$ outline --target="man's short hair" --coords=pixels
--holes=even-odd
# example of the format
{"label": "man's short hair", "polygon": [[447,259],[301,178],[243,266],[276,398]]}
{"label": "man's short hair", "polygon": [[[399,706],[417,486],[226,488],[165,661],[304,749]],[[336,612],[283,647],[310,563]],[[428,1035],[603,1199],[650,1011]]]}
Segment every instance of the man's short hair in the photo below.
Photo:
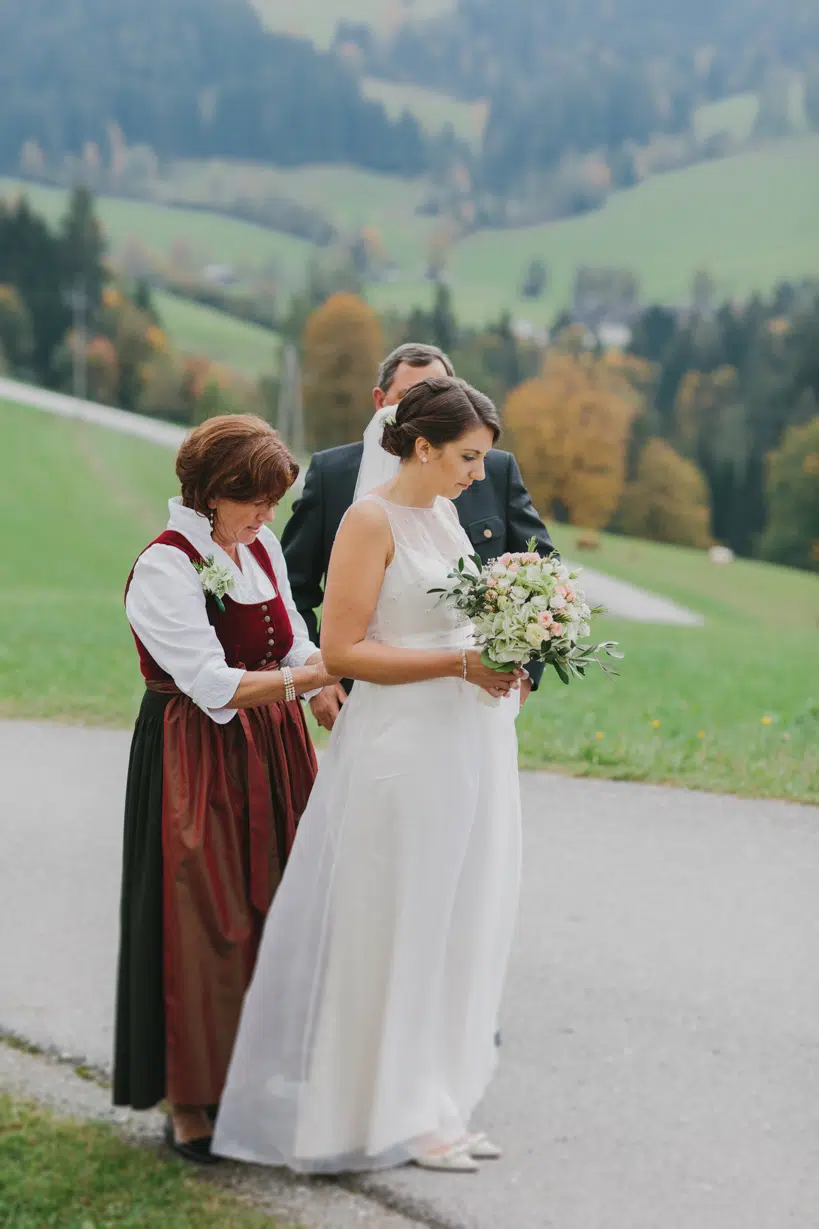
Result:
{"label": "man's short hair", "polygon": [[413,367],[425,367],[437,360],[442,363],[448,376],[455,376],[454,366],[448,355],[436,346],[409,342],[398,346],[384,359],[379,368],[377,386],[386,394],[392,384],[399,365],[404,362]]}

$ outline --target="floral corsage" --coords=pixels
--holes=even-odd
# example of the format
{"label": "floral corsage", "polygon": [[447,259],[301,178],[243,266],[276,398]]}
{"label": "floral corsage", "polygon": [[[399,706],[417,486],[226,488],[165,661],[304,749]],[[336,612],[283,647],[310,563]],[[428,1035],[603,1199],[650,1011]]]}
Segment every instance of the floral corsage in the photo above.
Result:
{"label": "floral corsage", "polygon": [[220,611],[224,612],[225,608],[222,599],[234,585],[234,579],[229,570],[225,565],[216,564],[213,555],[209,555],[204,562],[197,561],[192,564],[199,574],[204,595],[214,597]]}

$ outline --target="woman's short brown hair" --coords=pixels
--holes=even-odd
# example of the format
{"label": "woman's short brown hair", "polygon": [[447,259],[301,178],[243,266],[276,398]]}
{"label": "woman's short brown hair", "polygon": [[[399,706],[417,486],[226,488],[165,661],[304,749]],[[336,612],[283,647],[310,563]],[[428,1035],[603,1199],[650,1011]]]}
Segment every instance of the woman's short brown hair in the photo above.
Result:
{"label": "woman's short brown hair", "polygon": [[299,466],[278,433],[260,417],[247,414],[217,416],[206,420],[185,439],[177,455],[176,472],[180,482],[183,504],[204,515],[208,515],[210,500],[224,498],[241,502],[265,502],[276,505],[299,475]]}

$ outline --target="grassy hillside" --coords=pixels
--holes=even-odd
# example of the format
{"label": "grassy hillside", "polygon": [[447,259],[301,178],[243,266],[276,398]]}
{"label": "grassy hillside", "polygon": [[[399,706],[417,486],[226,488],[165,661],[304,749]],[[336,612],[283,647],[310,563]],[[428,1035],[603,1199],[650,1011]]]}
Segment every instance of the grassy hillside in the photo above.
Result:
{"label": "grassy hillside", "polygon": [[486,120],[487,108],[484,102],[469,103],[451,97],[431,89],[397,82],[390,82],[367,77],[363,82],[364,91],[369,96],[382,102],[391,117],[398,118],[405,110],[415,115],[427,132],[436,133],[450,123],[457,135],[475,145],[479,145]]}
{"label": "grassy hillside", "polygon": [[[312,247],[307,242],[248,223],[197,210],[172,208],[150,203],[100,196],[97,203],[98,213],[104,225],[112,248],[122,247],[131,239],[158,253],[167,255],[174,244],[183,244],[195,264],[229,263],[241,271],[257,270],[264,265],[274,266],[284,283],[298,283]],[[37,210],[53,222],[63,214],[66,193],[61,189],[39,186],[8,178],[0,178],[0,195],[13,196],[25,193]]]}
{"label": "grassy hillside", "polygon": [[[383,175],[351,167],[325,165],[287,169],[223,163],[186,162],[176,164],[172,172],[174,189],[189,199],[205,199],[213,183],[228,179],[246,184],[249,193],[255,195],[281,195],[319,211],[333,222],[343,234],[351,234],[365,225],[378,231],[390,256],[405,268],[413,269],[422,262],[426,239],[435,222],[415,213],[427,194],[422,180]],[[214,218],[211,233],[215,242],[220,219]]]}
{"label": "grassy hillside", "polygon": [[[695,112],[694,129],[697,139],[702,140],[721,132],[726,132],[739,141],[747,140],[751,136],[759,107],[759,99],[757,93],[747,92],[702,106]],[[804,107],[804,88],[802,80],[793,80],[790,92],[790,119],[796,131],[807,130],[807,124]]]}
{"label": "grassy hillside", "polygon": [[[644,298],[672,303],[687,301],[693,272],[703,266],[715,276],[719,295],[742,295],[771,287],[780,279],[819,275],[819,226],[815,223],[819,201],[819,136],[805,136],[753,152],[654,177],[631,190],[616,193],[601,211],[539,227],[479,232],[458,245],[450,259],[450,279],[459,315],[470,321],[481,322],[504,307],[519,317],[546,324],[569,300],[574,270],[581,264],[614,265],[631,269],[639,275]],[[517,297],[524,270],[535,256],[545,260],[550,270],[550,288],[541,300],[524,302]],[[432,292],[407,279],[373,291],[376,304],[406,306],[429,298]]]}
{"label": "grassy hillside", "polygon": [[[640,277],[644,298],[669,302],[686,301],[694,270],[705,266],[715,276],[719,295],[741,295],[770,288],[780,279],[819,275],[819,229],[815,222],[819,192],[819,136],[805,135],[763,149],[653,177],[632,190],[616,193],[601,211],[543,226],[479,232],[459,244],[450,255],[450,278],[458,312],[465,321],[479,324],[505,310],[536,323],[548,323],[569,301],[574,270],[583,263],[631,267]],[[423,277],[427,244],[437,222],[415,212],[424,195],[423,184],[341,167],[312,167],[289,171],[259,170],[271,189],[325,211],[345,232],[364,225],[375,229],[400,272],[396,281],[370,287],[368,293],[376,306],[405,309],[429,303],[433,290]],[[201,261],[226,261],[248,271],[269,262],[279,271],[283,288],[298,286],[314,248],[306,242],[214,214],[101,197],[99,211],[115,246],[136,235],[147,246],[166,252],[175,240],[183,240]],[[535,256],[545,260],[550,270],[550,286],[540,301],[522,301],[518,293],[524,270]],[[0,192],[28,191],[36,205],[54,218],[63,209],[64,193],[0,179]],[[207,164],[181,164],[175,173],[191,192],[209,172]]]}
{"label": "grassy hillside", "polygon": [[[523,713],[519,728],[523,763],[587,774],[671,782],[694,786],[819,801],[819,688],[808,664],[816,660],[819,619],[819,577],[749,562],[717,569],[703,554],[604,536],[602,551],[588,562],[683,601],[707,615],[703,628],[671,628],[604,621],[597,631],[619,639],[626,653],[619,680],[595,676],[566,689],[551,675]],[[141,690],[133,647],[122,610],[122,589],[130,564],[142,545],[164,526],[166,498],[175,491],[172,451],[99,428],[0,404],[0,431],[6,444],[0,487],[0,520],[7,530],[7,548],[0,556],[0,714],[127,725],[133,718]],[[576,532],[558,533],[559,547],[573,554]],[[776,626],[772,628],[769,596],[776,594]]]}
{"label": "grassy hillside", "polygon": [[262,375],[275,373],[279,366],[280,341],[276,334],[259,326],[236,319],[221,312],[166,293],[158,292],[153,297],[165,328],[179,349],[187,353],[203,355],[217,362],[228,365],[241,374],[254,379]]}
{"label": "grassy hillside", "polygon": [[396,0],[343,0],[302,0],[296,7],[286,0],[253,0],[254,6],[267,26],[272,30],[308,38],[321,47],[330,46],[338,24],[342,20],[352,23],[364,23],[378,30],[390,29],[402,20],[416,20],[434,16],[453,6],[453,0]]}
{"label": "grassy hillside", "polygon": [[14,546],[0,556],[0,715],[36,716],[117,725],[129,724],[142,691],[131,638],[123,613],[123,588],[131,565],[142,547],[166,526],[168,498],[178,493],[173,450],[109,430],[0,402],[0,429],[5,443],[0,480],[0,521]]}
{"label": "grassy hillside", "polygon": [[[197,210],[179,210],[150,204],[100,197],[97,206],[113,251],[133,238],[161,256],[168,254],[174,243],[183,242],[199,267],[211,262],[235,264],[236,268],[253,270],[268,262],[281,270],[283,284],[290,289],[300,286],[311,248],[310,244],[248,224]],[[207,307],[164,293],[155,293],[155,301],[167,331],[181,351],[205,355],[215,361],[228,364],[243,375],[254,378],[278,369],[279,340],[269,331]],[[37,209],[53,223],[62,215],[66,194],[60,189],[48,188],[9,179],[0,179],[0,197],[25,193]]]}

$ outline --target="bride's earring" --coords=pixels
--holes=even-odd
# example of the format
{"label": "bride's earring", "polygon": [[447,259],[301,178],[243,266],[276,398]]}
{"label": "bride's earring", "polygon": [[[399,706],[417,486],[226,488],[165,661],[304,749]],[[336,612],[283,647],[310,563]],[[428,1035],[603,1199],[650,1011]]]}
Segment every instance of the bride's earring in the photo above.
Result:
{"label": "bride's earring", "polygon": [[216,513],[215,508],[210,508],[208,512],[207,517],[209,522],[211,533],[212,533],[215,525],[215,521]]}
{"label": "bride's earring", "polygon": [[425,465],[428,461],[428,457],[426,456],[421,456],[421,462]]}

